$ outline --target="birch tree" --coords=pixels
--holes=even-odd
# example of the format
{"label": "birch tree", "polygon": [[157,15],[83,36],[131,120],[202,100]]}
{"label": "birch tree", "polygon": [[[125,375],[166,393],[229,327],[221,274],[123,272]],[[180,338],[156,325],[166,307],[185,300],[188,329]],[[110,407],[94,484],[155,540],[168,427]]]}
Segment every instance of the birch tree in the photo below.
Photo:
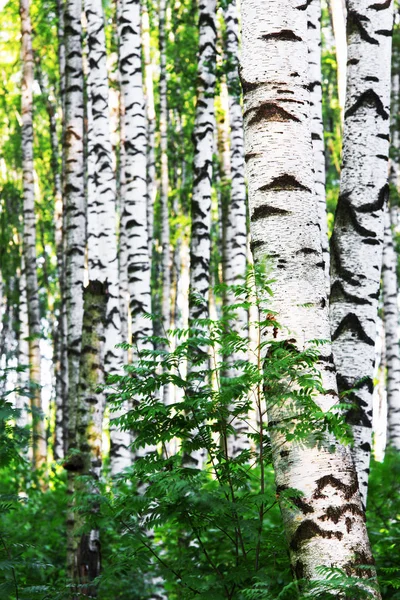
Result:
{"label": "birch tree", "polygon": [[[247,261],[247,203],[245,179],[244,143],[243,136],[243,119],[240,98],[241,92],[239,76],[239,38],[238,15],[236,0],[228,2],[224,11],[224,19],[226,27],[225,36],[225,52],[230,131],[229,140],[229,154],[226,158],[229,162],[231,183],[229,204],[227,207],[224,221],[223,272],[223,282],[229,286],[241,284],[245,281]],[[249,426],[244,422],[234,422],[235,434],[229,441],[229,455],[234,456],[243,449],[249,439],[244,435]],[[241,336],[246,336],[248,329],[248,315],[246,309],[240,307],[236,312],[235,321],[231,324]],[[243,354],[237,352],[227,359],[232,362],[246,358]],[[226,299],[229,304],[233,304],[237,300],[232,292],[228,291]],[[233,377],[239,373],[232,372]]]}
{"label": "birch tree", "polygon": [[33,147],[33,119],[32,115],[33,101],[34,65],[32,46],[32,35],[29,0],[20,0],[20,7],[22,44],[21,49],[22,71],[21,107],[22,117],[22,131],[21,135],[22,149],[23,191],[23,247],[25,267],[29,333],[29,362],[30,368],[32,421],[33,431],[33,463],[35,467],[41,467],[46,461],[46,442],[41,400],[41,369],[40,342],[41,332],[38,281],[37,276],[36,241]]}
{"label": "birch tree", "polygon": [[[121,374],[123,360],[122,349],[115,346],[122,341],[121,332],[118,256],[117,254],[116,183],[112,160],[112,150],[110,126],[108,76],[106,58],[106,46],[103,10],[101,0],[85,0],[88,37],[88,77],[89,89],[87,110],[89,123],[88,140],[88,165],[92,168],[88,175],[88,260],[89,280],[103,283],[107,282],[108,298],[105,337],[104,366],[106,373],[112,375]],[[128,454],[127,442],[115,426],[111,424],[110,431],[111,443],[113,447],[111,468],[113,473],[127,465],[125,461]]]}
{"label": "birch tree", "polygon": [[340,191],[331,243],[331,285],[330,310],[333,351],[340,394],[356,387],[350,398],[357,406],[348,413],[348,420],[352,427],[354,436],[354,456],[363,503],[366,504],[372,432],[372,401],[375,339],[383,243],[383,216],[388,194],[389,111],[390,99],[390,60],[393,11],[391,2],[370,3],[359,0],[349,0],[348,5],[348,63],[347,86],[344,123],[343,152]]}
{"label": "birch tree", "polygon": [[192,207],[191,212],[190,277],[189,320],[208,317],[208,299],[210,279],[211,225],[212,162],[214,142],[213,138],[214,130],[214,96],[216,53],[216,0],[199,0],[199,41],[197,102],[193,137],[194,141],[194,154]]}
{"label": "birch tree", "polygon": [[146,147],[147,135],[141,59],[141,21],[139,0],[122,0],[119,22],[121,88],[124,105],[124,158],[123,171],[125,196],[120,224],[126,237],[128,281],[132,329],[132,342],[140,348],[143,344],[143,338],[151,334],[152,330],[151,321],[144,315],[151,312],[150,271],[150,265],[148,249],[146,172]]}
{"label": "birch tree", "polygon": [[[271,306],[283,328],[275,333],[277,339],[288,340],[300,351],[317,339],[329,340],[329,321],[317,204],[314,193],[313,155],[309,109],[310,101],[307,47],[307,3],[277,0],[244,0],[242,4],[242,57],[241,72],[244,101],[245,148],[248,174],[252,244],[255,262],[268,259],[274,267],[274,293]],[[287,440],[279,427],[290,414],[289,406],[272,404],[266,397],[278,497],[284,489],[293,488],[303,493],[297,511],[290,510],[283,501],[281,507],[294,572],[298,578],[318,579],[318,565],[337,567],[357,577],[362,576],[354,556],[361,556],[365,565],[373,565],[357,483],[357,479],[349,450],[330,438],[334,452],[328,452],[326,445],[312,447]],[[326,343],[321,348],[318,363],[325,391],[317,394],[314,400],[323,412],[337,404],[338,398],[330,344]],[[338,591],[338,597],[345,596]]]}
{"label": "birch tree", "polygon": [[327,290],[330,290],[329,281],[330,259],[329,252],[327,218],[326,203],[325,179],[324,127],[322,117],[322,95],[321,52],[321,4],[320,0],[311,0],[307,9],[307,23],[308,43],[310,94],[311,130],[312,143],[314,155],[315,181],[315,194],[317,198],[321,230],[321,240],[326,279]]}

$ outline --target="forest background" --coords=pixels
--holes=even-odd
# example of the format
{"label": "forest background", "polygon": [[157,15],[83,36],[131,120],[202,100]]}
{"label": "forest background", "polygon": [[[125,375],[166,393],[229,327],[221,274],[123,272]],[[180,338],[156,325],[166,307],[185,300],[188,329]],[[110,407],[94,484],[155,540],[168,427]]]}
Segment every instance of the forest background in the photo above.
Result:
{"label": "forest background", "polygon": [[[318,451],[330,435],[353,447],[351,427],[372,418],[354,391],[363,387],[363,378],[356,375],[332,410],[321,411],[315,399],[323,387],[318,368],[321,342],[300,349],[286,331],[274,304],[276,276],[272,264],[259,259],[246,196],[239,59],[239,14],[235,2],[172,0],[109,3],[90,0],[81,8],[78,1],[8,0],[1,10],[0,165],[1,262],[0,403],[0,597],[13,599],[98,597],[103,599],[188,598],[380,598],[369,557],[361,552],[350,571],[323,559],[318,574],[307,572],[307,542],[313,537],[325,538],[319,526],[294,545],[284,515],[307,515],[302,493],[290,486],[274,486],[280,480],[271,430],[278,425],[266,417],[265,396],[273,406],[291,401],[291,417],[279,429],[286,441]],[[394,418],[400,408],[397,290],[398,259],[399,53],[398,9],[396,5],[391,54],[391,91],[390,210],[386,210],[382,282],[377,315],[373,374],[373,390],[367,386],[373,403],[374,458],[358,477],[368,485],[366,517],[382,598],[399,598],[400,440]],[[340,188],[346,77],[345,11],[341,2],[311,2],[307,3],[309,57],[314,86],[309,84],[314,127],[323,127],[323,140],[312,130],[316,158],[315,189],[324,206],[322,222],[331,238]],[[350,1],[349,41],[354,33],[365,40],[363,22],[354,18]],[[329,263],[328,245],[322,242],[325,264]],[[350,502],[353,517],[362,511]]]}

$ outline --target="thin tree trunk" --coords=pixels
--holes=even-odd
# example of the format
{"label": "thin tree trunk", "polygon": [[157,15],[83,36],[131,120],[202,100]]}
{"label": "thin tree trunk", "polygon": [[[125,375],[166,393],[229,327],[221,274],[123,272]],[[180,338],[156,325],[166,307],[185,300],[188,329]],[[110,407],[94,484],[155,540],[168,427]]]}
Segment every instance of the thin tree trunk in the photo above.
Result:
{"label": "thin tree trunk", "polygon": [[125,138],[124,149],[124,183],[125,195],[121,223],[126,237],[128,282],[132,328],[132,343],[139,349],[148,343],[143,340],[152,333],[152,322],[144,315],[151,313],[150,270],[150,263],[148,251],[146,171],[146,143],[147,139],[145,105],[144,101],[141,56],[141,30],[140,4],[139,0],[124,0],[122,4],[119,22],[121,89],[125,109],[123,117]]}
{"label": "thin tree trunk", "polygon": [[[159,123],[160,131],[161,170],[160,185],[161,220],[162,274],[162,314],[163,336],[166,336],[170,328],[171,316],[171,263],[170,240],[169,209],[169,199],[168,201],[169,187],[168,156],[168,136],[167,138],[168,124],[167,85],[166,58],[166,12],[167,0],[160,0],[159,5],[159,37],[160,59],[160,78],[159,82],[160,104],[160,119]],[[163,400],[167,405],[169,401],[169,386],[165,385],[163,389]]]}
{"label": "thin tree trunk", "polygon": [[[278,340],[290,340],[290,344],[301,351],[318,339],[329,340],[329,321],[318,214],[314,193],[313,153],[311,139],[310,102],[307,45],[307,4],[278,0],[242,0],[243,36],[241,77],[244,94],[244,118],[245,144],[249,189],[251,233],[255,264],[269,258],[276,268],[274,274],[274,295],[269,304],[283,328],[274,333]],[[287,441],[281,427],[291,415],[290,403],[280,402],[266,396],[278,497],[281,491],[291,487],[302,492],[300,509],[294,511],[283,501],[281,507],[294,572],[298,578],[319,579],[318,566],[323,565],[341,568],[355,577],[366,577],[372,574],[373,568],[361,571],[356,556],[362,556],[363,565],[373,564],[355,472],[349,449],[342,446],[330,435],[326,445],[311,447],[295,441]],[[316,393],[314,400],[324,413],[338,402],[330,343],[320,346],[320,356],[317,365],[321,373],[325,393]],[[265,331],[262,340],[273,339]],[[338,591],[337,597],[344,597],[345,593]]]}
{"label": "thin tree trunk", "polygon": [[27,367],[18,374],[18,383],[20,390],[17,396],[16,403],[16,407],[20,412],[17,423],[21,428],[29,423],[28,412],[29,384],[29,333],[28,312],[25,267],[25,261],[22,253],[21,260],[21,267],[19,281],[19,313],[18,318],[19,322],[18,343],[18,367]]}
{"label": "thin tree trunk", "polygon": [[[77,448],[76,428],[77,406],[83,313],[83,297],[84,263],[86,239],[85,181],[84,170],[84,111],[82,47],[81,30],[81,15],[82,11],[81,0],[67,0],[64,14],[65,32],[66,68],[64,142],[63,146],[65,171],[63,179],[64,184],[66,253],[65,297],[68,370],[68,438],[67,451]],[[77,580],[75,557],[76,551],[74,533],[74,522],[75,516],[71,506],[71,500],[74,490],[74,478],[73,459],[68,459],[64,466],[68,471],[68,485],[69,505],[67,517],[67,572],[72,579]]]}
{"label": "thin tree trunk", "polygon": [[149,257],[151,263],[153,248],[153,239],[154,205],[157,192],[156,170],[155,157],[155,130],[156,116],[154,102],[153,73],[153,67],[150,49],[150,35],[149,16],[147,6],[147,0],[142,0],[142,29],[143,47],[144,69],[146,98],[147,136],[147,220]]}
{"label": "thin tree trunk", "polygon": [[189,315],[190,320],[208,317],[208,300],[210,280],[211,226],[212,159],[213,155],[215,66],[216,62],[216,0],[205,0],[199,4],[199,42],[197,103],[194,130],[194,177],[192,201],[192,214],[190,256],[190,282]]}
{"label": "thin tree trunk", "polygon": [[[247,258],[247,201],[246,192],[243,129],[243,119],[240,98],[241,91],[239,76],[239,32],[236,0],[231,0],[227,5],[224,12],[224,17],[226,26],[225,55],[227,69],[226,74],[227,79],[230,133],[230,160],[231,182],[230,200],[224,220],[224,226],[223,281],[229,286],[243,284],[246,276]],[[248,430],[247,420],[231,424],[235,427],[235,435],[229,439],[229,455],[234,456],[248,446]],[[236,312],[235,319],[232,323],[232,327],[243,337],[248,336],[248,314],[246,309],[240,307]],[[237,352],[226,358],[232,363],[247,357],[241,352]],[[228,304],[233,304],[239,300],[232,291],[228,290],[225,299]],[[239,375],[238,371],[233,370],[231,376]]]}
{"label": "thin tree trunk", "polygon": [[366,505],[372,432],[372,405],[374,352],[383,245],[383,215],[388,196],[388,174],[391,36],[392,28],[392,5],[377,3],[370,5],[359,0],[348,0],[348,69],[343,146],[343,163],[341,175],[340,191],[331,243],[331,285],[330,310],[333,351],[340,393],[356,388],[349,398],[357,406],[347,414],[354,436],[353,454],[357,470],[362,502]]}
{"label": "thin tree trunk", "polygon": [[[77,489],[90,495],[91,511],[94,516],[98,510],[98,503],[95,498],[99,494],[98,483],[101,475],[102,459],[102,428],[104,408],[104,394],[98,391],[99,387],[104,385],[104,361],[107,303],[109,297],[107,293],[107,283],[98,281],[90,281],[84,292],[84,311],[82,337],[82,349],[80,365],[80,375],[77,431],[79,454],[76,463],[76,472],[90,477],[90,481],[77,484]],[[81,533],[86,521],[83,515],[78,515],[75,524],[75,535],[78,540],[76,550],[76,567],[79,583],[85,587],[80,592],[93,598],[97,596],[96,586],[91,582],[100,575],[101,560],[100,547],[100,531],[96,528]]]}
{"label": "thin tree trunk", "polygon": [[29,10],[29,0],[20,0],[20,6],[22,41],[21,57],[22,61],[22,152],[23,174],[23,210],[24,214],[23,237],[23,247],[25,263],[29,329],[29,351],[30,377],[32,388],[31,406],[32,410],[33,436],[33,463],[36,468],[42,466],[46,461],[47,454],[45,432],[41,400],[41,370],[40,347],[41,328],[37,272],[34,187],[33,158],[33,125],[32,116],[34,69],[32,43],[31,24]]}
{"label": "thin tree trunk", "polygon": [[331,16],[335,40],[337,68],[338,98],[342,125],[343,125],[346,90],[347,56],[346,29],[346,9],[345,0],[328,0]]}
{"label": "thin tree trunk", "polygon": [[328,294],[330,290],[330,283],[329,279],[330,265],[326,204],[325,177],[324,129],[322,115],[322,86],[321,82],[322,78],[321,67],[321,0],[311,0],[308,6],[307,11],[308,54],[309,60],[310,95],[311,129],[311,133],[314,156],[315,180],[315,194],[317,199],[321,231],[321,238],[323,257],[325,267],[326,283]]}
{"label": "thin tree trunk", "polygon": [[397,299],[398,288],[397,281],[397,256],[394,248],[392,231],[389,208],[385,211],[383,260],[382,269],[382,282],[384,313],[385,342],[386,346],[387,381],[388,425],[388,443],[392,444],[397,450],[400,450],[400,367],[399,336],[398,329],[399,325]]}
{"label": "thin tree trunk", "polygon": [[[116,216],[116,183],[112,161],[112,148],[109,121],[109,97],[104,18],[101,0],[86,0],[85,5],[88,32],[89,88],[88,116],[90,123],[88,138],[89,160],[93,170],[88,197],[88,253],[89,281],[107,282],[108,295],[105,337],[104,366],[107,375],[122,374],[123,362],[123,350],[115,346],[122,341],[121,330],[119,277],[117,247]],[[119,431],[118,427],[111,424],[110,429],[111,447],[111,470],[113,475],[129,465],[128,439],[127,434]],[[121,416],[121,410],[110,415],[115,418]]]}

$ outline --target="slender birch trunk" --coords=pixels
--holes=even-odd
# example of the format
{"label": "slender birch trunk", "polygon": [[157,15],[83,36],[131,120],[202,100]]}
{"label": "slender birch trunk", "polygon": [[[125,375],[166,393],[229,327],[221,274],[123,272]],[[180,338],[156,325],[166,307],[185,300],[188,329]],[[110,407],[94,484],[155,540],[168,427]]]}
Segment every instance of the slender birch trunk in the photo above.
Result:
{"label": "slender birch trunk", "polygon": [[[199,4],[199,42],[197,103],[194,128],[194,179],[192,201],[192,214],[190,256],[190,286],[189,309],[190,320],[208,317],[208,300],[210,280],[211,228],[212,161],[213,157],[214,103],[215,70],[216,58],[216,0],[202,0]],[[201,299],[201,304],[196,300],[194,296]]]}
{"label": "slender birch trunk", "polygon": [[[105,337],[107,317],[107,302],[110,298],[107,293],[107,282],[90,281],[84,292],[84,311],[82,337],[82,348],[80,366],[79,400],[77,429],[78,447],[80,453],[76,462],[76,472],[90,477],[90,482],[77,484],[77,489],[90,495],[91,511],[94,517],[99,508],[95,498],[99,494],[98,483],[101,475],[102,459],[102,429],[104,406],[104,394],[98,391],[99,387],[105,384],[104,371]],[[100,533],[97,527],[84,534],[80,531],[84,525],[84,517],[79,514],[75,522],[76,552],[75,560],[76,564],[77,580],[85,587],[81,591],[85,595],[96,597],[96,588],[92,582],[100,573],[101,558],[100,549]]]}
{"label": "slender birch trunk", "polygon": [[[101,0],[86,0],[85,7],[87,20],[89,73],[88,77],[89,87],[88,118],[90,125],[88,133],[88,161],[92,168],[92,177],[87,180],[90,185],[88,196],[88,255],[89,281],[107,282],[108,295],[105,337],[104,368],[107,374],[114,375],[122,373],[123,361],[123,350],[115,346],[122,341],[121,331],[119,277],[117,248],[116,191],[116,182],[113,168],[109,110],[109,97],[104,18]],[[111,470],[113,474],[129,465],[128,437],[111,423],[110,429],[111,447]],[[110,415],[115,418],[122,415],[118,412]]]}
{"label": "slender birch trunk", "polygon": [[20,7],[22,42],[21,54],[22,66],[22,94],[21,98],[22,112],[22,154],[23,176],[23,211],[24,215],[23,236],[23,248],[25,264],[29,330],[29,357],[32,400],[31,398],[33,433],[33,463],[36,468],[42,466],[46,461],[47,454],[45,432],[41,401],[41,373],[40,342],[41,332],[39,298],[37,272],[35,212],[33,160],[33,119],[32,115],[34,70],[31,24],[29,10],[29,0],[20,0]]}
{"label": "slender birch trunk", "polygon": [[18,379],[18,384],[21,391],[17,394],[16,407],[20,412],[17,423],[21,428],[29,423],[28,412],[29,384],[30,377],[29,376],[29,328],[26,284],[25,265],[23,254],[21,255],[21,267],[19,281],[19,311],[18,318],[19,322],[18,343],[18,366],[26,366],[26,370],[22,370],[19,374]]}
{"label": "slender birch trunk", "polygon": [[123,117],[125,135],[124,152],[125,152],[123,169],[125,194],[121,225],[125,230],[127,249],[127,264],[132,330],[132,342],[140,349],[144,343],[143,337],[152,334],[152,323],[144,314],[151,312],[150,267],[148,248],[146,169],[147,141],[145,107],[143,89],[141,54],[141,21],[139,0],[122,0],[121,12],[119,22],[121,89],[125,108]]}
{"label": "slender birch trunk", "polygon": [[311,0],[307,9],[307,22],[310,92],[311,133],[314,156],[315,180],[315,193],[317,198],[321,230],[321,238],[323,257],[325,268],[327,290],[329,295],[330,285],[329,279],[330,263],[327,220],[325,183],[325,162],[324,139],[324,130],[322,114],[322,86],[321,82],[322,78],[321,67],[321,0]]}
{"label": "slender birch trunk", "polygon": [[[224,220],[223,279],[228,286],[241,284],[245,282],[247,263],[247,198],[245,180],[244,144],[243,135],[243,119],[240,98],[241,90],[239,76],[239,37],[238,16],[236,0],[231,0],[226,6],[224,13],[224,18],[226,26],[225,43],[226,76],[227,80],[230,134],[230,179],[231,183],[230,200]],[[230,456],[234,456],[247,447],[248,441],[247,433],[249,424],[245,421],[231,423],[235,428],[235,434],[228,442]],[[232,325],[239,334],[244,337],[248,334],[248,313],[243,307],[236,310],[236,317]],[[247,358],[243,354],[237,352],[227,359],[232,363],[238,360]],[[228,290],[226,297],[227,304],[231,304],[238,300],[232,292]],[[234,369],[230,376],[239,375]]]}
{"label": "slender birch trunk", "polygon": [[153,71],[153,66],[150,49],[150,32],[149,17],[147,5],[147,0],[142,0],[142,27],[143,49],[144,68],[145,88],[146,96],[145,100],[146,104],[147,130],[147,220],[149,257],[151,263],[153,248],[153,239],[154,205],[157,192],[155,153],[155,130],[156,116],[154,102]]}
{"label": "slender birch trunk", "polygon": [[[307,47],[307,3],[276,0],[242,0],[242,66],[241,73],[244,96],[244,116],[245,146],[249,187],[251,233],[255,264],[267,258],[275,265],[274,277],[276,281],[271,306],[284,328],[278,331],[278,339],[287,339],[301,351],[317,339],[329,340],[329,321],[317,204],[314,192],[313,153],[311,139],[310,101]],[[278,428],[290,414],[290,406],[275,403],[266,397],[277,488],[278,493],[292,487],[303,494],[299,510],[293,511],[283,502],[281,507],[294,572],[297,578],[319,579],[317,567],[321,565],[341,568],[356,577],[367,577],[374,569],[361,571],[356,556],[362,556],[363,565],[373,565],[357,483],[357,479],[349,450],[330,438],[334,451],[329,452],[326,445],[309,447],[294,441],[287,441]],[[318,366],[326,392],[316,394],[314,400],[324,412],[338,402],[330,343],[321,346]],[[338,590],[338,598],[346,595]]]}
{"label": "slender birch trunk", "polygon": [[[168,156],[168,139],[167,135],[168,121],[167,88],[166,55],[166,0],[160,0],[159,7],[159,37],[160,59],[160,78],[159,82],[160,104],[160,140],[161,162],[160,193],[161,215],[162,276],[162,318],[164,333],[168,331],[170,327],[170,323],[171,265],[169,215],[168,195],[169,191]],[[164,402],[168,401],[168,392],[166,388],[164,391]]]}
{"label": "slender birch trunk", "polygon": [[353,452],[363,504],[366,505],[372,432],[372,405],[374,352],[383,245],[383,215],[388,196],[388,174],[391,36],[392,30],[392,3],[370,3],[359,0],[348,0],[348,65],[347,88],[344,122],[343,157],[339,197],[331,243],[331,283],[330,310],[333,351],[337,372],[339,393],[356,388],[350,399],[357,406],[348,413],[348,420],[352,427],[355,442]]}
{"label": "slender birch trunk", "polygon": [[385,212],[383,257],[382,270],[382,283],[384,310],[384,320],[386,351],[387,377],[388,428],[388,443],[392,444],[396,449],[400,450],[400,363],[398,323],[398,314],[397,298],[398,290],[396,268],[397,270],[397,256],[394,248],[391,221],[389,208]]}
{"label": "slender birch trunk", "polygon": [[[63,155],[64,173],[65,225],[65,245],[66,251],[65,270],[65,301],[68,368],[68,401],[67,405],[68,427],[67,451],[77,448],[76,428],[79,370],[83,316],[83,297],[84,263],[86,240],[85,182],[84,169],[84,112],[81,16],[82,10],[81,0],[67,0],[64,13],[65,25],[66,74],[65,81],[65,114]],[[69,505],[67,517],[67,571],[70,577],[76,580],[74,523],[75,515],[72,509],[71,501],[74,490],[74,461],[71,457],[64,465],[68,472],[68,485]]]}

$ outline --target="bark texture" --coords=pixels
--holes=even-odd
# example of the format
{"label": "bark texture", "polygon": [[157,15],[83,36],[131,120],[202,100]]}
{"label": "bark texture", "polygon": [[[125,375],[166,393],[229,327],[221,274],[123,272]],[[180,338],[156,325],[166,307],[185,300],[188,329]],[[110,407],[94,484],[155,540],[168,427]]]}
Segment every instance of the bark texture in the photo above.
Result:
{"label": "bark texture", "polygon": [[382,266],[382,286],[384,310],[384,319],[386,354],[387,376],[388,429],[388,443],[392,444],[396,449],[400,450],[400,363],[398,323],[398,308],[397,301],[398,289],[396,267],[397,269],[397,256],[394,248],[391,222],[390,215],[388,208],[385,212],[384,235],[383,261]]}
{"label": "bark texture", "polygon": [[[99,508],[95,498],[98,493],[98,482],[101,474],[102,460],[102,428],[104,408],[104,394],[98,391],[99,386],[104,385],[104,359],[107,304],[109,299],[106,282],[96,281],[90,281],[84,292],[84,312],[82,338],[82,349],[80,365],[80,375],[77,432],[79,454],[76,458],[76,472],[80,475],[90,476],[90,480],[84,484],[82,482],[77,485],[77,490],[89,494],[92,512],[94,517]],[[101,560],[100,549],[100,533],[98,529],[92,529],[86,533],[81,531],[84,526],[84,519],[82,515],[78,515],[75,525],[75,531],[77,542],[75,559],[76,563],[77,579],[84,588],[84,595],[96,597],[96,588],[92,582],[100,573]]]}
{"label": "bark texture", "polygon": [[199,42],[197,102],[194,129],[194,178],[191,213],[190,276],[189,319],[208,318],[208,301],[210,278],[211,224],[212,163],[214,142],[213,138],[214,130],[214,97],[216,54],[216,0],[199,0]]}
{"label": "bark texture", "polygon": [[[226,26],[225,41],[226,77],[227,82],[229,122],[230,128],[229,142],[227,155],[223,162],[229,162],[230,178],[231,183],[230,194],[230,200],[224,215],[223,277],[224,283],[229,286],[243,284],[246,276],[247,258],[247,197],[245,181],[244,141],[243,136],[243,118],[240,100],[241,92],[239,73],[239,37],[238,14],[236,0],[231,0],[226,6],[224,13],[224,18]],[[247,447],[248,443],[247,433],[248,425],[245,421],[234,421],[235,434],[228,441],[228,452],[232,457]],[[246,309],[238,308],[232,325],[239,334],[245,338],[248,334],[248,314]],[[235,352],[231,357],[227,357],[228,361],[234,362],[238,360],[246,359],[245,353]],[[227,304],[233,304],[239,301],[233,292],[228,290],[226,296]],[[232,369],[230,375],[234,377],[240,374],[237,370]]]}
{"label": "bark texture", "polygon": [[124,105],[124,157],[123,172],[125,193],[121,223],[126,238],[128,285],[129,289],[132,330],[132,343],[140,349],[143,344],[143,338],[152,333],[152,323],[144,314],[151,312],[150,271],[150,263],[148,249],[146,173],[147,133],[141,59],[141,21],[139,0],[123,0],[119,20],[121,88]]}
{"label": "bark texture", "polygon": [[383,217],[388,195],[388,175],[391,35],[392,31],[392,3],[370,3],[365,0],[349,0],[347,4],[348,36],[348,63],[347,86],[344,123],[343,152],[340,191],[331,243],[331,283],[330,312],[334,359],[337,370],[339,393],[356,387],[350,399],[357,407],[349,412],[348,418],[353,430],[355,443],[353,453],[358,475],[362,500],[366,504],[372,432],[372,402],[375,338],[383,243]]}
{"label": "bark texture", "polygon": [[22,63],[21,109],[22,115],[22,131],[21,135],[22,145],[23,191],[23,247],[25,266],[27,302],[29,330],[29,356],[31,391],[31,400],[33,435],[33,464],[36,468],[42,466],[46,461],[46,441],[41,399],[41,374],[40,341],[41,333],[36,251],[35,202],[34,191],[33,138],[33,122],[32,117],[33,99],[34,66],[32,46],[32,33],[29,9],[29,0],[20,0],[21,31],[22,39],[21,55]]}
{"label": "bark texture", "polygon": [[330,288],[329,279],[330,263],[326,206],[325,175],[324,130],[322,115],[322,88],[321,81],[322,77],[321,68],[321,0],[311,0],[307,9],[307,23],[308,45],[310,98],[311,126],[311,134],[314,157],[315,179],[315,194],[317,198],[321,230],[321,241],[325,268],[326,282],[328,293]]}
{"label": "bark texture", "polygon": [[[301,351],[316,339],[329,339],[329,321],[317,204],[314,192],[313,156],[309,107],[307,24],[306,3],[290,0],[244,0],[242,4],[243,22],[241,72],[244,100],[245,153],[248,173],[252,244],[255,263],[267,258],[275,267],[274,295],[271,306],[284,328],[276,333],[278,339],[290,339],[290,343]],[[290,406],[275,403],[266,397],[278,494],[289,487],[299,490],[303,495],[295,512],[282,502],[281,508],[288,540],[293,570],[298,578],[319,579],[317,569],[319,565],[343,568],[347,573],[361,576],[356,556],[362,556],[363,565],[373,564],[353,463],[349,451],[333,440],[334,452],[329,452],[325,446],[310,447],[294,442],[288,442],[278,427],[290,413]],[[318,363],[325,391],[315,396],[315,401],[324,412],[335,404],[338,398],[330,344],[322,345]]]}

